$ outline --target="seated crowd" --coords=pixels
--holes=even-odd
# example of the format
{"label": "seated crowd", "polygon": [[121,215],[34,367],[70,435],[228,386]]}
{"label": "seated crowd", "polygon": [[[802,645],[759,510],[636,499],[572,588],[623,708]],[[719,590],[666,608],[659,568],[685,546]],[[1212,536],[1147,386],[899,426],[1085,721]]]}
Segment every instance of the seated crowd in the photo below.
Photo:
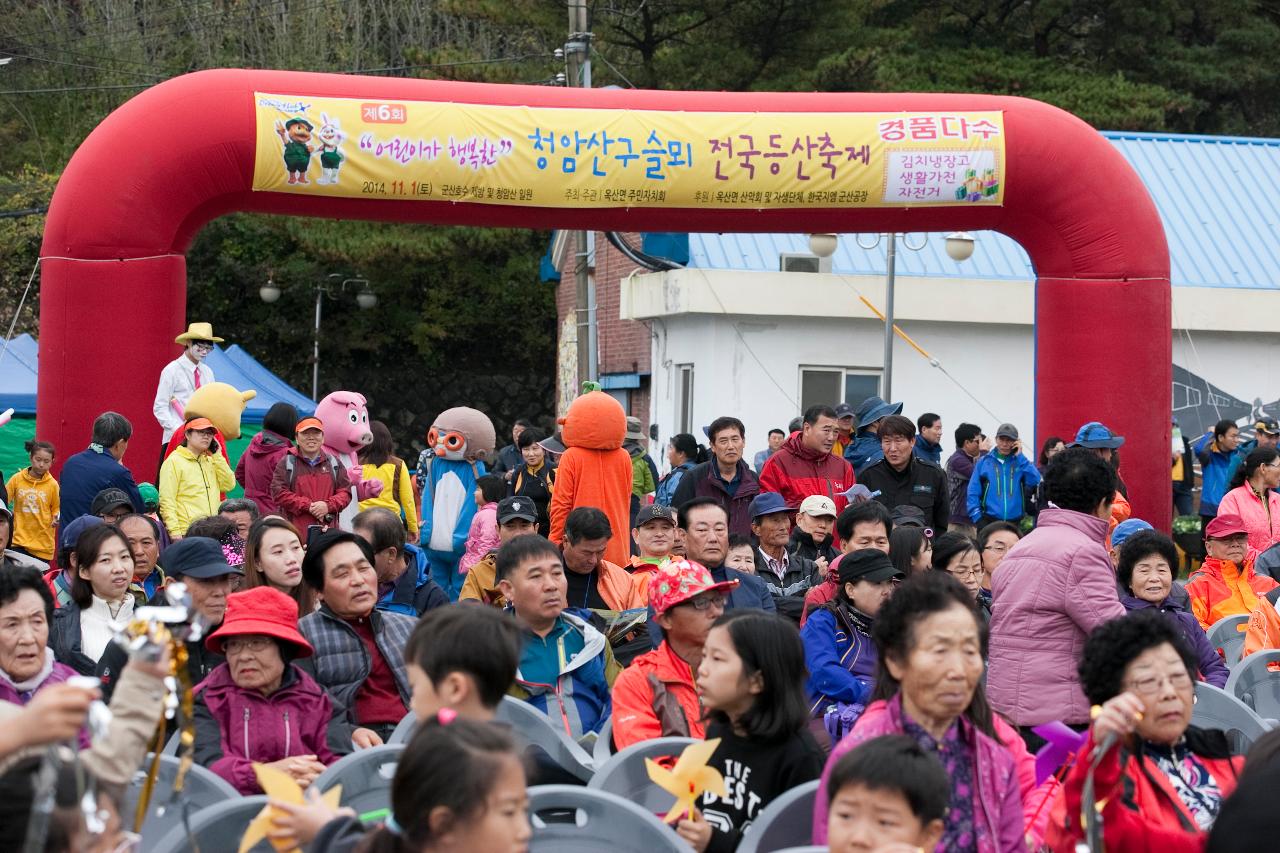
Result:
{"label": "seated crowd", "polygon": [[[1111,454],[1122,440],[1095,422],[1038,468],[1021,455],[1016,427],[1004,423],[989,454],[972,424],[955,431],[968,466],[939,463],[936,414],[913,423],[876,397],[858,411],[813,406],[754,473],[742,458],[743,426],[730,417],[712,423],[710,461],[690,435],[676,436],[667,455],[674,472],[651,486],[677,505],[641,504],[624,532],[599,507],[577,506],[564,518],[561,542],[544,537],[545,506],[490,477],[476,492],[487,511],[486,545],[471,547],[457,602],[432,577],[428,558],[404,516],[381,505],[362,509],[347,528],[313,524],[344,509],[342,478],[319,453],[314,419],[304,419],[260,491],[277,499],[272,508],[187,494],[202,477],[224,489],[231,473],[196,420],[161,475],[167,498],[148,511],[139,494],[108,484],[47,543],[44,572],[8,550],[0,580],[0,719],[0,830],[0,837],[23,839],[34,805],[50,792],[53,808],[43,850],[115,849],[126,839],[120,794],[141,763],[162,711],[169,661],[132,660],[116,634],[140,606],[166,603],[180,581],[196,628],[182,661],[194,692],[194,759],[246,796],[263,792],[253,765],[271,765],[306,789],[341,756],[387,743],[405,719],[417,719],[396,766],[387,818],[370,826],[315,799],[281,807],[274,841],[313,850],[524,851],[530,839],[527,786],[576,780],[497,717],[503,702],[526,702],[588,752],[603,737],[614,752],[663,736],[717,741],[707,763],[725,777],[726,793],[707,792],[671,826],[692,851],[734,851],[768,804],[800,784],[817,783],[811,841],[830,850],[1067,851],[1101,839],[1110,850],[1227,850],[1233,839],[1263,837],[1252,798],[1280,776],[1280,735],[1264,736],[1246,762],[1223,732],[1191,723],[1198,681],[1221,689],[1230,671],[1205,631],[1225,616],[1249,617],[1244,654],[1280,646],[1277,582],[1253,569],[1259,553],[1241,516],[1222,512],[1205,526],[1207,560],[1187,584],[1176,583],[1181,556],[1169,537],[1115,509],[1122,486]],[[877,488],[813,495],[795,471],[822,458]],[[102,825],[86,829],[78,796],[86,772],[96,779]],[[553,484],[554,460],[526,440],[522,473]],[[114,711],[108,736],[92,738],[85,714],[98,697]],[[1278,457],[1254,452],[1240,467],[1247,484]],[[1032,524],[1002,496],[1015,485],[1037,509]],[[605,558],[623,537],[634,556],[624,565]],[[12,514],[3,510],[0,538],[8,546]],[[99,438],[108,443],[123,427],[111,420]],[[726,476],[750,490],[727,492]]]}

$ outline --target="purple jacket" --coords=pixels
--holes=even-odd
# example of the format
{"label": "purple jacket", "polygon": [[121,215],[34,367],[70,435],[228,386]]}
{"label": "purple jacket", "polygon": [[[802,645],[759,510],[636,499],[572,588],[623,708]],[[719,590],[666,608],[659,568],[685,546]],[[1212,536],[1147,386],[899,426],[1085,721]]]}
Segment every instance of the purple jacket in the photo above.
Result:
{"label": "purple jacket", "polygon": [[261,515],[280,513],[280,509],[271,496],[271,482],[277,465],[282,457],[292,446],[288,439],[268,430],[263,430],[255,435],[237,463],[235,470],[236,481],[244,488],[244,496],[257,504]]}
{"label": "purple jacket", "polygon": [[325,691],[307,674],[295,665],[287,664],[282,685],[268,697],[256,691],[240,689],[232,680],[228,664],[224,663],[215,668],[196,689],[195,721],[196,725],[195,760],[223,778],[244,795],[263,793],[252,768],[252,762],[269,763],[291,755],[313,755],[326,766],[337,760],[327,744],[327,729],[331,715],[331,703]]}
{"label": "purple jacket", "polygon": [[[962,735],[974,753],[974,778],[973,805],[975,820],[985,823],[987,830],[983,843],[978,846],[978,853],[1026,853],[1023,802],[1014,758],[1008,748],[973,727],[965,716],[958,719]],[[827,784],[830,773],[840,757],[861,743],[881,736],[904,733],[901,694],[886,702],[879,701],[872,704],[858,720],[853,730],[835,746],[824,768],[816,798],[813,823],[813,844],[825,845],[827,841],[828,803]]]}
{"label": "purple jacket", "polygon": [[1152,608],[1157,609],[1177,625],[1188,645],[1196,656],[1201,680],[1216,687],[1224,689],[1229,675],[1229,671],[1223,659],[1209,642],[1206,634],[1193,614],[1180,606],[1170,596],[1157,606],[1147,601],[1125,594],[1120,594],[1120,601],[1127,611],[1133,611]]}
{"label": "purple jacket", "polygon": [[[32,690],[28,692],[19,692],[9,677],[0,677],[0,701],[8,702],[20,706],[28,704],[36,693],[49,686],[66,682],[71,677],[77,675],[76,671],[70,667],[60,662],[54,661],[48,675]],[[88,729],[82,728],[79,734],[79,749],[86,749],[92,744]]]}
{"label": "purple jacket", "polygon": [[957,449],[946,461],[945,466],[948,487],[950,518],[951,524],[972,525],[973,521],[968,514],[966,505],[967,489],[977,462],[961,449]]}
{"label": "purple jacket", "polygon": [[1094,516],[1050,506],[1040,513],[1037,527],[1011,549],[992,577],[993,606],[991,623],[987,694],[992,706],[1018,726],[1032,726],[1055,720],[1070,724],[1088,724],[1090,706],[1079,684],[1077,669],[1086,637],[1098,625],[1126,614],[1118,598],[1114,571],[1105,546],[1109,522]]}

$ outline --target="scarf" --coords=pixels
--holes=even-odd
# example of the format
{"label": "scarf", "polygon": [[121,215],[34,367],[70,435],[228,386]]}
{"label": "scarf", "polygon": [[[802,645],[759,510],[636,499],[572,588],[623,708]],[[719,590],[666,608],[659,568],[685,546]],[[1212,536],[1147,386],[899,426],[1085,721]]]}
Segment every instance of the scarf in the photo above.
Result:
{"label": "scarf", "polygon": [[53,650],[46,646],[45,655],[45,661],[40,671],[31,678],[20,682],[14,681],[7,672],[0,670],[0,678],[12,685],[15,689],[25,700],[29,700],[31,696],[52,673],[55,658]]}

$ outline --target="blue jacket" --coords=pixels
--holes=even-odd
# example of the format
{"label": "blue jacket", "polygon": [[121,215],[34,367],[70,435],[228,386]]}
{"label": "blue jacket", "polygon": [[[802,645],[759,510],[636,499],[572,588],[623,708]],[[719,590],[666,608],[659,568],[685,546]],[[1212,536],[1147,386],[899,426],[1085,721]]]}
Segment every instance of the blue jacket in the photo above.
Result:
{"label": "blue jacket", "polygon": [[451,460],[438,457],[431,459],[422,491],[420,533],[419,544],[426,550],[460,560],[464,552],[472,520],[478,509],[474,499],[478,478],[488,473],[483,462],[472,463],[461,460]]}
{"label": "blue jacket", "polygon": [[684,474],[695,467],[697,463],[690,461],[686,461],[672,470],[658,481],[654,500],[654,504],[671,507],[678,486]]}
{"label": "blue jacket", "polygon": [[428,559],[425,552],[411,543],[405,543],[405,552],[411,561],[402,575],[380,598],[376,605],[378,610],[403,614],[415,618],[436,607],[450,604],[448,596],[431,577]]}
{"label": "blue jacket", "polygon": [[928,441],[921,435],[917,435],[915,441],[913,448],[913,452],[918,458],[932,463],[941,467],[941,458],[942,446]]}
{"label": "blue jacket", "polygon": [[1017,521],[1025,515],[1023,487],[1034,489],[1042,479],[1040,472],[1025,456],[1019,453],[1007,458],[995,451],[978,458],[968,485],[966,506],[969,517],[976,524],[985,514],[1001,520]]}
{"label": "blue jacket", "polygon": [[89,513],[93,498],[104,489],[113,487],[122,489],[128,496],[136,512],[143,513],[144,506],[131,472],[107,452],[99,452],[91,447],[70,457],[65,461],[59,479],[61,494],[60,517],[67,522]]}
{"label": "blue jacket", "polygon": [[1216,515],[1219,503],[1228,491],[1229,477],[1233,467],[1234,452],[1218,450],[1210,434],[1196,443],[1195,449],[1202,468],[1202,487],[1200,507],[1200,515]]}
{"label": "blue jacket", "polygon": [[883,458],[883,453],[878,435],[867,430],[859,430],[848,447],[844,450],[844,457],[852,466],[856,477],[867,467]]}
{"label": "blue jacket", "polygon": [[[800,632],[805,651],[806,665],[809,675],[806,686],[812,716],[821,718],[831,703],[868,704],[874,687],[878,653],[870,633],[872,620],[845,604],[834,601],[812,611]],[[838,620],[834,610],[838,606],[844,619]]]}
{"label": "blue jacket", "polygon": [[[519,668],[509,694],[532,705],[549,717],[554,725],[576,741],[589,732],[597,732],[612,713],[610,675],[616,675],[617,666],[605,636],[587,621],[588,611],[567,609],[559,616],[568,630],[555,641],[559,673],[555,685],[528,681]],[[535,652],[535,647],[526,641],[522,659]],[[577,651],[569,651],[566,647],[579,647]]]}

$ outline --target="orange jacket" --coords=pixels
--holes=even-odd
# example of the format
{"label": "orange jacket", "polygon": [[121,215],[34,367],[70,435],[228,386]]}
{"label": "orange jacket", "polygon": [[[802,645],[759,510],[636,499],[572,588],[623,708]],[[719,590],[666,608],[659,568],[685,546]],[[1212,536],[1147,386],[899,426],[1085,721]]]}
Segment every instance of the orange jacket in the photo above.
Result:
{"label": "orange jacket", "polygon": [[1108,547],[1110,547],[1111,536],[1118,524],[1129,519],[1132,513],[1131,506],[1122,493],[1116,491],[1114,495],[1114,499],[1112,504],[1107,539]]}
{"label": "orange jacket", "polygon": [[1193,576],[1186,586],[1193,613],[1203,628],[1207,630],[1215,623],[1226,616],[1251,614],[1259,603],[1259,597],[1277,587],[1277,582],[1271,578],[1254,572],[1252,561],[1246,560],[1242,571],[1233,562],[1210,558],[1205,560],[1200,571]]}
{"label": "orange jacket", "polygon": [[[658,648],[637,658],[619,675],[612,688],[613,738],[615,749],[620,750],[639,742],[666,736],[683,736],[702,739],[705,733],[701,720],[702,714],[690,665],[675,654],[665,640]],[[682,714],[686,730],[681,731],[679,718]]]}
{"label": "orange jacket", "polygon": [[[1258,600],[1257,606],[1252,610],[1247,626],[1245,642],[1242,653],[1242,658],[1257,651],[1280,649],[1280,613],[1270,601],[1263,597]],[[1272,663],[1272,670],[1277,669],[1276,665]]]}
{"label": "orange jacket", "polygon": [[632,574],[619,566],[607,560],[602,560],[598,570],[598,589],[601,596],[611,609],[619,611],[640,608],[648,608],[648,589],[652,574],[648,572]]}

